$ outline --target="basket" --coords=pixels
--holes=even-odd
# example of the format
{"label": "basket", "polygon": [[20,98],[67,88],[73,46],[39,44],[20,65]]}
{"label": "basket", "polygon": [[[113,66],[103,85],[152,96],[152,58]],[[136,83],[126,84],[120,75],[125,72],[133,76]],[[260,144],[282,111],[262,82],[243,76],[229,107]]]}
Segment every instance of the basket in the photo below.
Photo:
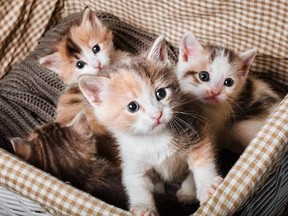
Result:
{"label": "basket", "polygon": [[[261,73],[288,86],[288,23],[288,1],[243,1],[185,1],[175,0],[145,1],[103,0],[91,1],[85,0],[79,1],[73,0],[29,1],[22,1],[7,2],[0,6],[2,11],[7,11],[6,16],[0,15],[0,38],[1,56],[0,61],[4,67],[0,69],[0,74],[9,76],[11,67],[16,64],[35,49],[40,38],[45,31],[56,23],[59,19],[76,12],[81,12],[87,5],[93,10],[108,12],[115,15],[121,20],[156,35],[164,33],[169,43],[176,48],[183,34],[188,30],[192,31],[203,44],[211,43],[242,51],[257,47],[260,53],[252,67],[252,71]],[[242,154],[209,201],[197,210],[193,215],[252,215],[287,215],[288,191],[288,94],[267,120],[264,126]],[[0,215],[127,215],[131,213],[110,205],[61,181],[46,173],[22,161],[4,149],[0,149]],[[21,133],[21,127],[15,127],[15,131],[7,131],[1,123],[1,115],[8,115],[0,111],[0,134],[2,146],[6,145],[4,141],[5,133]],[[60,84],[54,88],[62,89]],[[36,125],[32,122],[29,129]],[[55,100],[50,103],[55,106]],[[0,91],[1,98],[4,93]]]}

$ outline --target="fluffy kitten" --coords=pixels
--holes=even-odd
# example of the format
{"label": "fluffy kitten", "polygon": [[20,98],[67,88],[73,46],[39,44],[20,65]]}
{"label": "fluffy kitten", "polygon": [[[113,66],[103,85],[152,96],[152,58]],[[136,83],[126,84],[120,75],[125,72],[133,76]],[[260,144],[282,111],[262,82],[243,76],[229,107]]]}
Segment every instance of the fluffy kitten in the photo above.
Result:
{"label": "fluffy kitten", "polygon": [[[106,154],[98,150],[100,142],[105,141],[102,146],[106,146],[106,150],[109,151],[109,137],[93,137],[89,125],[85,117],[80,113],[69,126],[60,126],[59,123],[51,123],[43,126],[35,130],[25,137],[21,138],[15,138],[11,140],[15,151],[18,156],[33,165],[47,172],[64,181],[69,182],[74,186],[108,203],[126,210],[128,209],[128,200],[121,179],[121,170],[117,164],[115,165],[114,161],[107,161],[101,157]],[[197,205],[187,206],[179,203],[175,198],[175,194],[170,191],[167,195],[161,194],[154,194],[156,202],[157,208],[161,215],[170,216],[178,215],[187,216],[191,214],[197,209]],[[114,152],[110,148],[109,153]],[[97,147],[95,148],[95,142]]]}
{"label": "fluffy kitten", "polygon": [[98,76],[84,75],[80,77],[79,82],[80,89],[93,107],[96,118],[113,133],[118,143],[122,162],[123,182],[128,194],[132,213],[139,215],[156,215],[157,212],[152,194],[154,190],[154,186],[150,177],[151,171],[155,172],[165,181],[173,181],[187,176],[177,194],[179,200],[186,203],[192,203],[197,198],[202,205],[207,200],[221,180],[216,171],[212,141],[208,126],[202,118],[197,106],[194,102],[194,98],[189,95],[185,95],[180,91],[173,67],[169,64],[164,36],[160,36],[154,43],[148,54],[133,57],[128,61],[106,69],[106,76]]}
{"label": "fluffy kitten", "polygon": [[177,67],[177,74],[182,90],[198,98],[201,103],[206,116],[214,125],[215,130],[222,134],[218,136],[228,137],[227,131],[232,127],[232,131],[233,142],[238,142],[242,145],[231,145],[229,138],[226,148],[239,152],[243,151],[242,147],[246,147],[255,135],[264,124],[265,120],[275,107],[281,100],[281,96],[265,81],[255,75],[249,74],[249,69],[256,55],[257,49],[252,49],[241,53],[237,53],[228,49],[215,46],[207,46],[203,47],[191,33],[187,33],[182,39],[179,50],[179,61]]}
{"label": "fluffy kitten", "polygon": [[39,59],[40,64],[57,73],[62,80],[67,84],[77,82],[78,77],[83,74],[97,74],[105,67],[120,58],[125,57],[126,53],[114,50],[112,38],[112,32],[104,25],[101,22],[94,13],[88,7],[84,10],[82,20],[73,24],[69,27],[67,32],[64,32],[55,45],[55,52]]}
{"label": "fluffy kitten", "polygon": [[64,181],[70,182],[74,186],[99,198],[109,203],[122,208],[127,209],[127,200],[121,180],[121,170],[106,160],[99,156],[99,152],[95,148],[98,143],[92,134],[90,127],[84,114],[80,113],[69,126],[61,127],[59,123],[50,123],[41,127],[36,129],[25,137],[21,138],[13,138],[11,141],[15,152],[19,157],[38,168],[43,170]]}

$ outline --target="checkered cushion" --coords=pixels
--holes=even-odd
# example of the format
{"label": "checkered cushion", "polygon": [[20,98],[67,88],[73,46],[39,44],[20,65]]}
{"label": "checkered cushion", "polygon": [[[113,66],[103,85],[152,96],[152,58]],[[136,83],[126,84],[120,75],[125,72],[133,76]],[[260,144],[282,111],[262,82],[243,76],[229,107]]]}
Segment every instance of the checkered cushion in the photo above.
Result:
{"label": "checkered cushion", "polygon": [[[45,31],[47,27],[55,22],[58,17],[59,20],[59,11],[61,8],[61,1],[54,0],[44,1],[40,1],[34,0],[26,1],[1,1],[0,8],[1,11],[0,16],[0,63],[1,67],[0,72],[0,77],[10,70],[12,66],[19,62],[31,51],[35,48],[40,38]],[[63,7],[63,1],[62,3],[62,9]]]}
{"label": "checkered cushion", "polygon": [[[267,74],[273,79],[288,85],[288,48],[288,1],[224,1],[218,0],[196,1],[165,0],[155,1],[142,1],[134,0],[126,1],[112,0],[82,1],[74,0],[28,1],[22,1],[11,1],[1,4],[0,25],[0,62],[2,66],[0,74],[5,74],[13,64],[17,63],[21,59],[36,46],[39,39],[47,27],[52,25],[59,18],[73,13],[82,11],[87,5],[94,10],[98,10],[112,13],[128,23],[156,34],[165,34],[169,42],[177,47],[180,39],[186,31],[191,30],[203,44],[212,43],[242,51],[255,47],[259,48],[259,54],[251,70]],[[210,200],[197,211],[194,215],[231,215],[247,202],[268,177],[287,150],[288,134],[288,95],[267,121],[265,125],[240,158]],[[108,205],[18,160],[0,149],[0,184],[5,187],[39,203],[48,211],[53,214],[73,215],[80,212],[84,214],[124,215],[128,213]]]}

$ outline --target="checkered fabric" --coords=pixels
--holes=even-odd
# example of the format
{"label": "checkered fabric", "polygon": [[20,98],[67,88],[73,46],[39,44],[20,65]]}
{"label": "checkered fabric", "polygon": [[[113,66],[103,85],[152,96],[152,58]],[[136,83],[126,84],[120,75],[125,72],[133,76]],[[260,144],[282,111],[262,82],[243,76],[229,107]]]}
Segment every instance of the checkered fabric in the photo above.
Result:
{"label": "checkered fabric", "polygon": [[0,184],[9,189],[23,196],[28,197],[41,205],[49,212],[53,215],[65,215],[69,216],[74,215],[112,215],[119,216],[131,215],[122,210],[107,204],[95,198],[60,181],[46,173],[39,170],[19,160],[11,155],[0,149]]}
{"label": "checkered fabric", "polygon": [[4,75],[11,67],[25,57],[28,53],[34,49],[42,35],[48,26],[55,23],[55,19],[59,19],[59,15],[54,16],[59,13],[60,8],[61,10],[61,2],[56,0],[43,1],[31,0],[20,0],[12,1],[0,0],[0,11],[1,9],[0,18],[0,63],[1,67],[0,72],[0,77]]}
{"label": "checkered fabric", "polygon": [[[214,0],[200,1],[161,0],[157,1],[119,0],[99,0],[95,1],[85,0],[57,0],[46,1],[18,0],[0,4],[1,13],[0,18],[0,62],[2,66],[0,74],[7,72],[11,66],[26,56],[28,52],[36,46],[40,37],[47,27],[53,25],[57,18],[81,11],[87,6],[94,10],[98,10],[111,13],[130,24],[156,34],[165,34],[169,42],[177,47],[181,38],[186,31],[191,31],[204,44],[210,43],[229,47],[236,50],[243,51],[255,47],[260,51],[251,70],[267,74],[273,79],[288,85],[288,1],[283,0],[275,1],[226,1]],[[244,205],[265,181],[278,163],[287,149],[288,135],[288,95],[267,121],[266,124],[247,148],[210,200],[193,215],[231,215]],[[124,215],[128,213],[108,205],[32,167],[12,156],[4,151],[0,150],[0,184],[7,188],[31,199],[43,206],[51,214],[76,215],[82,212],[92,215]]]}

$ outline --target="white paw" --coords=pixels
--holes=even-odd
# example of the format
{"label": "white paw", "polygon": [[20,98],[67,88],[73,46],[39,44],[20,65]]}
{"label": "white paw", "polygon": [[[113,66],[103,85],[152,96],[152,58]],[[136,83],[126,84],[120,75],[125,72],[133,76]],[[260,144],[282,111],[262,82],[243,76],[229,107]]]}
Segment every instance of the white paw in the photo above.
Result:
{"label": "white paw", "polygon": [[191,204],[196,202],[197,201],[196,194],[194,193],[189,192],[191,193],[188,192],[190,191],[185,190],[182,188],[180,188],[177,192],[176,194],[178,201],[184,204]]}
{"label": "white paw", "polygon": [[208,200],[216,190],[218,186],[222,183],[223,179],[222,177],[218,176],[216,177],[212,180],[211,184],[200,193],[198,194],[198,198],[200,202],[200,206],[201,205],[207,202]]}
{"label": "white paw", "polygon": [[137,205],[139,206],[132,206],[130,210],[130,211],[133,215],[140,216],[158,216],[158,214],[156,210],[148,208],[148,207]]}
{"label": "white paw", "polygon": [[209,189],[207,191],[209,197],[209,199],[212,195],[216,190],[218,186],[222,183],[223,179],[222,177],[218,176],[214,178],[212,184],[211,184]]}

